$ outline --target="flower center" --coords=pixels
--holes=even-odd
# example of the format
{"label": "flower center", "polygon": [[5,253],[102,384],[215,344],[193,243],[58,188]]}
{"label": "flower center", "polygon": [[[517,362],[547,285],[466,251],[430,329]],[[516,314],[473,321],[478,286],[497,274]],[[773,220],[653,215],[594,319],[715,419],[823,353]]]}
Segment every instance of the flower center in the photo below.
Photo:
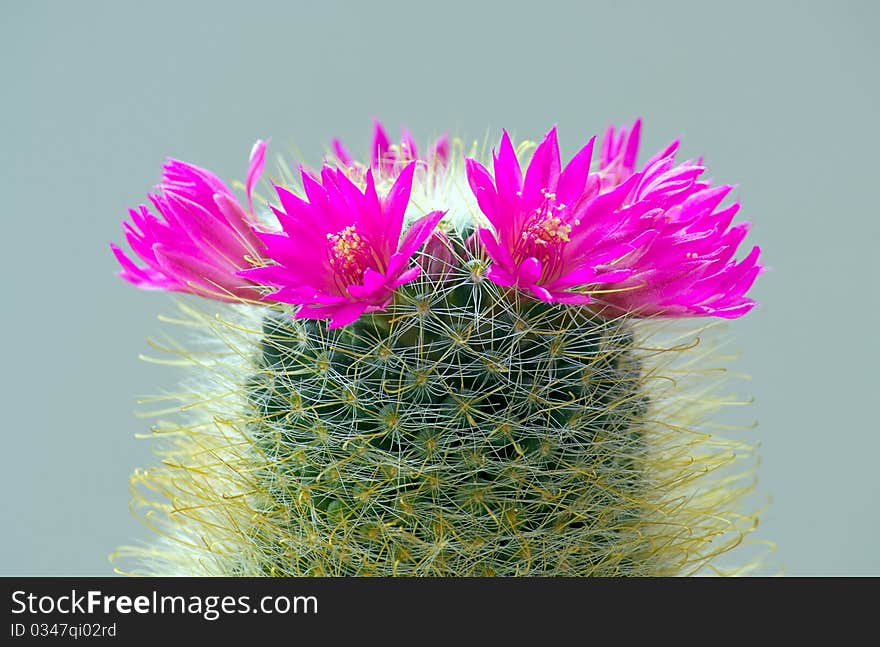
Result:
{"label": "flower center", "polygon": [[349,225],[336,234],[326,234],[329,245],[329,254],[330,266],[346,286],[360,281],[372,255],[368,243],[358,232],[355,225]]}
{"label": "flower center", "polygon": [[572,229],[571,225],[564,223],[562,219],[558,216],[544,212],[532,217],[527,223],[522,234],[522,239],[535,245],[542,246],[553,244],[561,244],[570,240],[569,235]]}

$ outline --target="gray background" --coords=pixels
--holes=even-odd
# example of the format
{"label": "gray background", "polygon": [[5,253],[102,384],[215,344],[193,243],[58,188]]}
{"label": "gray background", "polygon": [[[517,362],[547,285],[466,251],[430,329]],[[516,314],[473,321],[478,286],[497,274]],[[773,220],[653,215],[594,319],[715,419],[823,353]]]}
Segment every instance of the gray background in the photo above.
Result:
{"label": "gray background", "polygon": [[705,153],[714,178],[739,184],[737,195],[773,270],[762,278],[753,292],[764,305],[732,327],[742,356],[737,365],[751,374],[761,448],[760,488],[774,500],[762,520],[760,536],[778,543],[774,563],[790,574],[880,574],[877,394],[878,348],[877,196],[878,112],[878,5],[874,2],[535,2],[325,3],[31,2],[4,1],[0,30],[3,257],[7,289],[2,307],[2,520],[0,574],[109,574],[107,554],[119,544],[149,535],[128,513],[127,477],[134,467],[151,464],[150,443],[133,438],[150,424],[133,416],[136,396],[174,385],[176,372],[138,361],[147,337],[162,330],[156,315],[172,310],[168,295],[137,291],[117,279],[107,242],[120,239],[119,222],[157,180],[163,156],[172,155],[209,167],[226,179],[242,178],[252,140],[272,134],[275,152],[293,144],[315,162],[335,134],[361,152],[367,148],[371,115],[380,116],[392,130],[407,123],[421,141],[443,129],[478,139],[503,127],[535,139],[556,122],[568,155],[593,132],[640,115],[645,119],[644,155],[680,135],[687,156]]}

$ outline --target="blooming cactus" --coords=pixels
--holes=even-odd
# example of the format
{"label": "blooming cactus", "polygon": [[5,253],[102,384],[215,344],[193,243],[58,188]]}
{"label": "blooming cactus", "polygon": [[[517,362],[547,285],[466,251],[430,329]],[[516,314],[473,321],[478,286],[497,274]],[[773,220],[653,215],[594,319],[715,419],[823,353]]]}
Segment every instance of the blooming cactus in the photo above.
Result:
{"label": "blooming cactus", "polygon": [[594,163],[594,137],[563,166],[554,127],[524,160],[506,131],[490,160],[480,160],[459,141],[440,138],[423,158],[409,133],[396,145],[377,121],[367,162],[357,161],[338,140],[318,172],[300,166],[298,183],[274,185],[276,196],[258,218],[252,196],[264,165],[265,144],[255,145],[245,182],[246,209],[213,174],[183,162],[170,161],[154,203],[164,222],[142,207],[133,211],[125,235],[141,267],[114,245],[123,278],[138,286],[186,292],[227,302],[203,311],[183,302],[188,328],[205,330],[209,352],[176,351],[202,378],[182,396],[187,415],[162,425],[174,442],[163,450],[168,460],[133,477],[136,502],[166,539],[154,547],[124,549],[138,571],[153,574],[270,575],[670,575],[720,571],[719,557],[739,544],[757,520],[738,505],[753,483],[748,469],[737,469],[749,447],[715,437],[705,425],[708,413],[730,401],[701,365],[712,355],[702,317],[738,318],[756,305],[747,293],[761,270],[758,248],[735,260],[748,225],[732,223],[740,204],[722,205],[732,188],[703,181],[703,161],[676,163],[677,141],[639,166],[640,121],[606,132]]}

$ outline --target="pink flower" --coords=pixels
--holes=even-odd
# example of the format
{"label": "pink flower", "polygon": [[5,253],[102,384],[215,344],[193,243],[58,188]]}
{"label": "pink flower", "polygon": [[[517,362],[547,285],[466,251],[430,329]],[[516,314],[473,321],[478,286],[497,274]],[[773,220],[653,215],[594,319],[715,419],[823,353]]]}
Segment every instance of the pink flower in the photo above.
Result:
{"label": "pink flower", "polygon": [[[446,135],[442,136],[433,143],[427,156],[423,159],[419,157],[417,146],[412,136],[406,128],[402,130],[401,142],[393,145],[379,120],[374,120],[374,133],[371,151],[370,169],[378,175],[394,177],[410,162],[417,161],[427,165],[436,165],[444,168],[448,163],[449,157],[449,141]],[[333,139],[332,146],[335,154],[339,162],[348,167],[365,170],[348,152],[339,139]]]}
{"label": "pink flower", "polygon": [[562,170],[555,127],[547,135],[535,151],[524,179],[509,136],[504,132],[498,153],[494,153],[494,177],[474,159],[466,159],[468,180],[482,210],[495,230],[478,229],[479,236],[492,263],[486,276],[498,285],[517,287],[544,301],[583,304],[592,300],[582,287],[621,280],[632,274],[630,269],[613,267],[613,263],[634,250],[632,236],[620,235],[621,223],[615,213],[634,184],[632,180],[603,195],[599,195],[599,180],[589,174],[594,138]]}
{"label": "pink flower", "polygon": [[111,243],[111,248],[121,266],[120,277],[141,288],[187,292],[226,301],[258,297],[253,283],[237,275],[238,271],[252,265],[252,259],[259,259],[260,242],[251,229],[256,222],[252,214],[252,191],[263,171],[266,143],[259,139],[252,149],[246,179],[246,192],[250,212],[245,211],[225,184],[209,171],[181,161],[170,159],[164,166],[163,180],[158,187],[160,193],[147,196],[163,219],[153,215],[145,204],[129,211],[131,222],[124,222],[125,237],[131,249],[146,265],[138,267],[121,248]]}
{"label": "pink flower", "polygon": [[683,316],[711,315],[730,318],[740,316],[756,304],[744,296],[760,271],[757,247],[740,263],[732,259],[747,230],[747,223],[729,227],[739,204],[715,211],[732,187],[725,185],[713,188],[698,178],[705,168],[689,163],[674,166],[677,141],[652,159],[641,172],[634,171],[640,125],[638,120],[629,132],[622,131],[616,139],[611,128],[602,148],[599,173],[589,173],[594,137],[562,170],[555,129],[551,130],[536,149],[524,177],[506,131],[494,160],[494,177],[475,160],[467,160],[468,179],[481,209],[495,230],[479,229],[480,238],[492,263],[486,277],[502,286],[515,286],[544,301],[586,304],[600,300],[608,314]]}
{"label": "pink flower", "polygon": [[444,214],[436,210],[416,221],[400,240],[404,216],[409,201],[415,165],[413,161],[403,169],[384,200],[377,196],[372,170],[366,171],[366,188],[362,192],[342,170],[325,165],[319,179],[300,169],[307,201],[276,185],[282,208],[273,207],[284,233],[257,233],[265,247],[265,253],[278,264],[241,271],[240,275],[252,281],[277,288],[262,298],[300,305],[296,318],[330,319],[328,328],[336,328],[351,323],[363,313],[380,310],[388,305],[396,288],[416,278],[421,269],[409,265],[411,257],[430,235]]}
{"label": "pink flower", "polygon": [[718,208],[733,187],[725,184],[713,188],[709,182],[699,179],[706,168],[699,162],[674,164],[679,142],[675,141],[646,164],[626,201],[629,209],[635,209],[640,215],[637,223],[647,236],[620,264],[633,270],[628,277],[610,286],[610,292],[599,295],[611,314],[634,313],[640,316],[712,316],[731,318],[742,316],[757,304],[745,295],[763,269],[758,260],[760,249],[757,245],[738,263],[733,257],[751,225],[745,222],[730,226],[740,207],[738,202]]}

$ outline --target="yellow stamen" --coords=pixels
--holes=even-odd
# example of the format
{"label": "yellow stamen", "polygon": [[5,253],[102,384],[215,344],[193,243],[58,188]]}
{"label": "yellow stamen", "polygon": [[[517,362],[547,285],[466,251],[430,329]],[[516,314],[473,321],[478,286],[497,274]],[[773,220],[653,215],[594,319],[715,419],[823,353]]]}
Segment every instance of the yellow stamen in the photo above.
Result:
{"label": "yellow stamen", "polygon": [[368,252],[366,242],[359,234],[354,225],[349,225],[336,234],[327,233],[327,239],[330,244],[330,263],[334,270],[343,275],[349,275],[360,272],[363,268],[363,255]]}
{"label": "yellow stamen", "polygon": [[551,216],[542,214],[530,222],[522,233],[522,239],[542,246],[564,242],[569,242],[569,235],[572,229],[571,225],[564,223],[562,219],[557,216]]}

